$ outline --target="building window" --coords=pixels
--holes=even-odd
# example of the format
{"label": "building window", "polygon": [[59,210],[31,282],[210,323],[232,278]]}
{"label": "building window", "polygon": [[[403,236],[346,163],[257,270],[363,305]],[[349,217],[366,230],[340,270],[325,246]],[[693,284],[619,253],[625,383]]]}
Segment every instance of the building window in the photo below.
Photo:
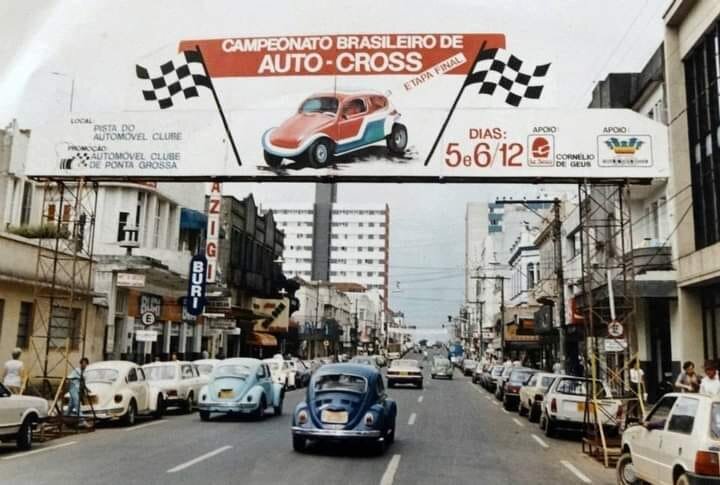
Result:
{"label": "building window", "polygon": [[123,241],[125,237],[124,236],[124,228],[128,225],[129,213],[127,212],[119,212],[119,218],[117,234],[117,241]]}
{"label": "building window", "polygon": [[31,182],[27,181],[24,184],[23,194],[21,202],[20,225],[25,225],[29,224],[30,220],[31,210],[32,204],[33,186]]}
{"label": "building window", "polygon": [[159,248],[159,242],[161,222],[161,206],[159,201],[157,201],[156,206],[155,218],[153,238],[153,248]]}
{"label": "building window", "polygon": [[696,249],[700,249],[720,241],[720,84],[719,80],[720,48],[720,19],[701,39],[697,46],[689,52],[684,62],[686,86],[691,172]]}
{"label": "building window", "polygon": [[706,360],[712,359],[713,360],[720,358],[720,285],[715,285],[704,288],[701,295],[703,330],[704,356]]}
{"label": "building window", "polygon": [[50,329],[50,347],[63,348],[68,344],[70,349],[77,349],[80,336],[80,317],[81,313],[80,309],[74,308],[70,308],[55,306],[51,316]]}
{"label": "building window", "polygon": [[31,334],[31,330],[33,314],[33,304],[29,302],[21,302],[18,320],[18,327],[16,343],[16,347],[23,349],[28,348],[29,344],[29,339]]}

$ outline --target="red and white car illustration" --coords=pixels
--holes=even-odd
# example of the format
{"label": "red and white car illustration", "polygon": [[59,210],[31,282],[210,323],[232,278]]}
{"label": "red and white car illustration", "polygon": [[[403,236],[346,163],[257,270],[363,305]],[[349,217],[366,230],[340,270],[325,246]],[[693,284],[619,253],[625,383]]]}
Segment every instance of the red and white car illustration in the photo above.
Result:
{"label": "red and white car illustration", "polygon": [[319,168],[328,164],[333,157],[345,154],[372,145],[385,142],[390,152],[398,155],[404,153],[408,138],[406,127],[398,122],[400,115],[385,95],[369,92],[342,93],[334,92],[314,94],[303,101],[297,112],[278,127],[267,130],[262,137],[265,160],[270,167],[279,168],[284,158],[308,162],[312,167]]}

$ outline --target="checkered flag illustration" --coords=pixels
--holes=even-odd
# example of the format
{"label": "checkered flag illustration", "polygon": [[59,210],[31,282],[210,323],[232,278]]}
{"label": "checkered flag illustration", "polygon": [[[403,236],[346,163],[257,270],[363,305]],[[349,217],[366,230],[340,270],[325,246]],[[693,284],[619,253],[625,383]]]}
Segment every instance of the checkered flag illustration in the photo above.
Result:
{"label": "checkered flag illustration", "polygon": [[147,81],[148,89],[141,90],[145,101],[157,102],[162,110],[173,106],[173,97],[182,93],[186,99],[199,96],[197,87],[202,86],[212,90],[211,81],[205,69],[200,52],[191,50],[181,52],[176,60],[171,60],[161,65],[158,71],[152,73],[145,67],[136,64],[136,74],[139,79]]}
{"label": "checkered flag illustration", "polygon": [[60,169],[68,170],[79,167],[86,168],[87,164],[90,159],[90,154],[86,152],[76,152],[73,156],[68,158],[64,158],[60,160]]}
{"label": "checkered flag illustration", "polygon": [[479,93],[493,95],[499,87],[507,92],[505,102],[511,106],[518,107],[524,99],[540,99],[544,87],[543,82],[549,70],[551,63],[533,66],[529,66],[514,55],[503,49],[496,48],[481,51],[472,70],[468,75],[462,88],[480,83]]}

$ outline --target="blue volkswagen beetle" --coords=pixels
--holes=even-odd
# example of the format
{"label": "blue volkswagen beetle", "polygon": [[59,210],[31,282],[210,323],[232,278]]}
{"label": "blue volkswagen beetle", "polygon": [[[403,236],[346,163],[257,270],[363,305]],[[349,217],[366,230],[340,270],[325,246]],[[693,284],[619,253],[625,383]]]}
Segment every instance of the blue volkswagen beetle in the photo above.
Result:
{"label": "blue volkswagen beetle", "polygon": [[279,384],[273,383],[271,374],[268,365],[257,359],[247,358],[232,358],[219,361],[210,375],[208,384],[201,389],[198,405],[201,419],[205,421],[210,420],[212,412],[226,414],[235,413],[252,415],[259,419],[264,417],[267,412],[273,412],[276,416],[282,414],[282,410],[284,395],[283,387]]}
{"label": "blue volkswagen beetle", "polygon": [[387,397],[381,374],[376,368],[364,364],[331,364],[321,367],[312,377],[307,390],[306,399],[296,406],[292,420],[292,438],[294,450],[300,452],[305,451],[309,440],[318,441],[359,441],[369,444],[377,453],[383,453],[386,447],[394,441],[397,407],[395,402]]}

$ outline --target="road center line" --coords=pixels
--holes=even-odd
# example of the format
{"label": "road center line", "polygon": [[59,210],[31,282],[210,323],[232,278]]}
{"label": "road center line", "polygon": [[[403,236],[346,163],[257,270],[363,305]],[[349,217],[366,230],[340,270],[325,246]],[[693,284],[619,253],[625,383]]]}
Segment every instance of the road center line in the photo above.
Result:
{"label": "road center line", "polygon": [[409,418],[408,423],[409,426],[411,426],[415,424],[416,418],[417,417],[416,413],[412,413]]}
{"label": "road center line", "polygon": [[392,485],[394,481],[395,474],[398,468],[401,456],[400,454],[395,454],[391,459],[381,479],[380,485]]}
{"label": "road center line", "polygon": [[157,421],[152,421],[144,424],[131,427],[123,429],[127,432],[145,428],[151,426],[168,422],[168,420],[155,420]]}
{"label": "road center line", "polygon": [[77,441],[69,441],[71,442],[62,443],[57,445],[45,447],[30,451],[16,454],[1,458],[4,460],[10,460],[23,457],[40,453],[73,445],[77,443]]}
{"label": "road center line", "polygon": [[546,442],[536,435],[535,434],[531,434],[532,438],[542,447],[546,449],[550,448],[549,447],[549,446]]}
{"label": "road center line", "polygon": [[564,460],[561,460],[561,464],[564,466],[583,482],[588,484],[592,483],[592,481],[572,464]]}
{"label": "road center line", "polygon": [[524,427],[524,424],[517,419],[518,418],[513,418],[513,422],[520,427]]}
{"label": "road center line", "polygon": [[207,459],[219,454],[232,448],[233,447],[229,445],[227,445],[207,453],[175,467],[168,470],[167,469],[167,473],[174,473],[185,469]]}
{"label": "road center line", "polygon": [[418,403],[422,403],[424,399],[424,396],[420,395],[422,396],[419,396],[417,401]]}

